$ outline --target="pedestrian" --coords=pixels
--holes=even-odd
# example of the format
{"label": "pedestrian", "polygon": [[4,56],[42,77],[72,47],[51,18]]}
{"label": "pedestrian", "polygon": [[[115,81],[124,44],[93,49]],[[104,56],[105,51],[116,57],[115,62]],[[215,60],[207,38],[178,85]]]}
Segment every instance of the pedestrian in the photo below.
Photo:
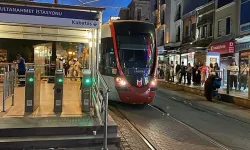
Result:
{"label": "pedestrian", "polygon": [[157,78],[159,79],[160,68],[158,66],[156,73]]}
{"label": "pedestrian", "polygon": [[180,71],[181,67],[178,63],[178,61],[176,61],[176,64],[175,71],[177,83],[180,79]]}
{"label": "pedestrian", "polygon": [[212,63],[211,62],[208,70],[209,70],[209,75],[214,74],[215,74],[215,72],[214,67]]}
{"label": "pedestrian", "polygon": [[64,70],[65,74],[65,78],[66,77],[68,76],[69,64],[66,60],[65,63],[63,65]]}
{"label": "pedestrian", "polygon": [[241,90],[242,84],[245,92],[247,85],[248,75],[249,69],[246,63],[243,63],[242,67],[240,71],[239,78],[240,79],[239,84],[239,90]]}
{"label": "pedestrian", "polygon": [[194,64],[192,71],[192,77],[193,85],[196,86],[197,84],[197,77],[198,65]]}
{"label": "pedestrian", "polygon": [[163,79],[164,77],[164,75],[163,66],[161,66],[159,74],[160,79]]}
{"label": "pedestrian", "polygon": [[166,66],[166,81],[169,81],[170,77],[170,73],[171,67],[169,63],[167,61]]}
{"label": "pedestrian", "polygon": [[173,61],[171,61],[170,68],[171,68],[170,71],[170,77],[172,82],[174,82],[174,66]]}
{"label": "pedestrian", "polygon": [[191,81],[192,71],[192,67],[190,63],[188,63],[186,73],[187,71],[187,84],[190,85],[191,85]]}
{"label": "pedestrian", "polygon": [[[69,77],[74,77],[74,62],[72,58],[69,62]],[[71,80],[72,80],[72,79],[71,78]]]}
{"label": "pedestrian", "polygon": [[[18,69],[17,73],[18,71],[18,76],[22,76],[24,76],[26,71],[26,67],[24,58],[19,54],[17,56]],[[26,77],[18,77],[19,79],[19,80],[20,85],[18,86],[25,86],[25,79],[24,78]]]}
{"label": "pedestrian", "polygon": [[[204,91],[204,95],[208,101],[212,101],[214,95],[215,97],[218,93],[218,90],[216,89],[220,88],[221,84],[220,81],[221,83],[221,79],[216,77],[215,73],[211,73],[213,74],[210,74],[205,82]],[[216,91],[216,95],[215,93]]]}
{"label": "pedestrian", "polygon": [[237,90],[237,86],[238,82],[237,78],[238,78],[239,67],[237,66],[235,61],[233,61],[230,65],[228,69],[230,70],[230,89],[232,90],[234,86],[235,90]]}
{"label": "pedestrian", "polygon": [[200,72],[201,76],[201,86],[204,86],[204,82],[205,83],[208,70],[208,67],[204,64],[206,63],[202,64],[201,65],[200,69],[201,73]]}
{"label": "pedestrian", "polygon": [[184,85],[186,82],[186,65],[185,67],[184,62],[182,62],[182,65],[180,67],[180,77],[179,81],[180,85],[183,78],[184,76]]}
{"label": "pedestrian", "polygon": [[216,72],[216,76],[219,77],[220,77],[220,68],[217,62],[214,64],[214,71]]}

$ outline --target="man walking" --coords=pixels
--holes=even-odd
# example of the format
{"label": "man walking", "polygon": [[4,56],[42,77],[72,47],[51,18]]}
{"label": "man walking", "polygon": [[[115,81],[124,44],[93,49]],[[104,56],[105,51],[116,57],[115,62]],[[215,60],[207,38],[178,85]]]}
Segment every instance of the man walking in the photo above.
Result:
{"label": "man walking", "polygon": [[[19,76],[24,76],[26,71],[26,67],[24,58],[22,58],[22,57],[19,53],[17,56],[18,70],[19,71],[17,71]],[[18,77],[19,79],[20,86],[25,86],[25,81],[24,77]]]}

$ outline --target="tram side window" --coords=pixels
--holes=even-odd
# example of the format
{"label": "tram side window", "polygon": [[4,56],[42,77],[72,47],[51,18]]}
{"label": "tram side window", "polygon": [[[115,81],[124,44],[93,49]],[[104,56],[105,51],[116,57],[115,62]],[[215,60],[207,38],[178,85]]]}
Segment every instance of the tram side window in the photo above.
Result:
{"label": "tram side window", "polygon": [[112,76],[116,76],[117,72],[117,68],[116,63],[114,51],[112,38],[103,38],[102,41],[102,50],[100,54],[101,54],[101,59],[99,67],[100,72],[104,75]]}

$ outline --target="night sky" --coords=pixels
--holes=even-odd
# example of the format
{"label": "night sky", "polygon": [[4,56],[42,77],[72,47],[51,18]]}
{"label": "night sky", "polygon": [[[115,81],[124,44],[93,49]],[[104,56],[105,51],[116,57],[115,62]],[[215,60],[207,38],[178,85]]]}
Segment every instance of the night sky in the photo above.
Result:
{"label": "night sky", "polygon": [[[104,6],[121,7],[127,7],[131,0],[99,0],[99,1],[87,4],[85,5],[92,6]],[[119,12],[119,8],[109,8],[105,7],[106,10],[104,11],[103,16],[103,23],[107,21],[108,20],[110,16],[117,16]],[[58,0],[58,3],[62,4],[77,5],[82,5],[82,3],[77,0]],[[43,2],[52,3],[55,1],[53,0],[34,0],[38,2]],[[83,2],[89,2],[94,0],[79,0]]]}

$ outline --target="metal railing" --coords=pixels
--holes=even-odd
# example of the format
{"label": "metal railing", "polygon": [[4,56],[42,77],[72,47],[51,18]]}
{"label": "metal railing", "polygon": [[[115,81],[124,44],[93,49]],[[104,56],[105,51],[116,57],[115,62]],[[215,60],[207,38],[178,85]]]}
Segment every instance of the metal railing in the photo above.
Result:
{"label": "metal railing", "polygon": [[103,150],[107,150],[107,135],[108,117],[108,94],[110,91],[110,90],[107,84],[102,76],[98,70],[97,72],[97,80],[95,80],[93,81],[92,94],[92,99],[94,106],[95,111],[94,109],[95,116],[97,116],[100,122],[100,123],[104,128],[104,137]]}
{"label": "metal railing", "polygon": [[12,99],[12,106],[14,106],[14,95],[15,75],[14,71],[8,71],[10,72],[5,72],[4,74],[3,89],[3,112],[5,112],[6,103],[7,99],[11,97]]}

